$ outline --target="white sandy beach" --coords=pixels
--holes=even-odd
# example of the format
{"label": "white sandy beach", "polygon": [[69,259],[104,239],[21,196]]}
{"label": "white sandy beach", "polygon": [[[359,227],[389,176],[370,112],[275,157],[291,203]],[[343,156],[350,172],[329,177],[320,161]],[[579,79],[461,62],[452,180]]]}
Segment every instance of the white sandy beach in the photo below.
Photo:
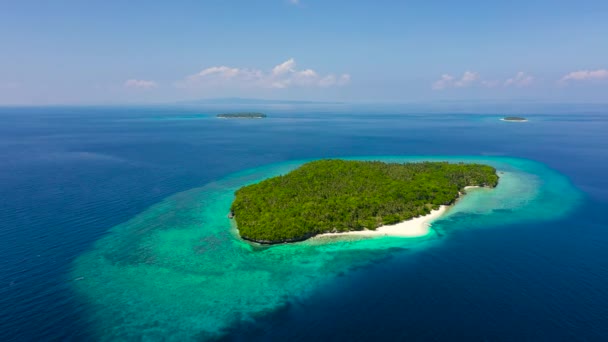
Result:
{"label": "white sandy beach", "polygon": [[393,225],[381,226],[373,230],[354,231],[335,233],[328,233],[317,235],[316,238],[319,238],[331,236],[351,236],[355,235],[364,236],[389,236],[412,237],[418,237],[426,235],[430,232],[430,227],[432,222],[442,216],[447,210],[448,206],[442,205],[439,209],[433,210],[430,214],[402,222]]}
{"label": "white sandy beach", "polygon": [[[367,236],[371,237],[378,236],[416,237],[420,237],[429,234],[432,222],[439,218],[448,210],[449,206],[443,204],[438,210],[432,210],[430,214],[405,221],[392,225],[381,226],[373,230],[351,231],[347,232],[331,233],[320,234],[314,237],[319,238],[335,236]],[[465,186],[464,190],[478,189],[483,187],[477,186]]]}

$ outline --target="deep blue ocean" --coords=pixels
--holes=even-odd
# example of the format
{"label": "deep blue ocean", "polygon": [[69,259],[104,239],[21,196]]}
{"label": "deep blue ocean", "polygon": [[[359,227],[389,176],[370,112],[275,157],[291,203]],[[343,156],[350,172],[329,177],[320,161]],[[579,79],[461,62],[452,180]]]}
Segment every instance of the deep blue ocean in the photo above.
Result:
{"label": "deep blue ocean", "polygon": [[[92,305],[75,290],[73,273],[81,256],[94,249],[111,228],[127,221],[171,195],[204,186],[236,172],[294,160],[334,157],[373,156],[502,156],[538,161],[566,177],[582,195],[582,201],[562,218],[552,220],[501,224],[487,229],[462,229],[441,237],[441,243],[410,251],[386,252],[369,263],[350,268],[322,286],[311,288],[309,296],[286,299],[284,305],[229,324],[216,339],[246,341],[343,340],[590,341],[608,341],[608,106],[535,106],[529,112],[510,106],[459,109],[404,106],[301,105],[199,107],[70,107],[0,108],[0,341],[91,340],[102,339],[93,316],[111,302]],[[263,111],[270,117],[259,120],[220,120],[213,116],[223,111]],[[498,120],[506,113],[523,114],[531,120],[525,123],[509,123]],[[172,339],[160,330],[153,340]],[[207,339],[208,334],[192,338]]]}

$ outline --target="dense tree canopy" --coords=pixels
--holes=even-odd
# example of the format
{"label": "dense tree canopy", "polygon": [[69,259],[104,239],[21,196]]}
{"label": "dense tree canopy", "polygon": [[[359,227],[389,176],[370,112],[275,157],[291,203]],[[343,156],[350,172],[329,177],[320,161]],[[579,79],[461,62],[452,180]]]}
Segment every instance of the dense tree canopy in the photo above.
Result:
{"label": "dense tree canopy", "polygon": [[494,168],[488,165],[441,162],[426,162],[401,164],[371,161],[319,160],[307,163],[288,174],[272,178],[239,189],[231,208],[241,236],[246,239],[266,243],[276,243],[303,240],[320,233],[372,229],[383,225],[396,223],[426,214],[442,205],[452,204],[466,186],[484,186],[495,187],[499,180]]}

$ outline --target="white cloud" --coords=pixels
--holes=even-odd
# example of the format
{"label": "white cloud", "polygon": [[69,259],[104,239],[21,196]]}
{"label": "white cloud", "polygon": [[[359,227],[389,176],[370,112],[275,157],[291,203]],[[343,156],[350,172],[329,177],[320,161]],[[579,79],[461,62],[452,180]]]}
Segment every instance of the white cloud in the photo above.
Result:
{"label": "white cloud", "polygon": [[272,74],[276,76],[290,72],[295,72],[295,61],[292,57],[290,59],[274,67],[272,71]]}
{"label": "white cloud", "polygon": [[202,70],[197,76],[203,77],[208,75],[219,74],[227,78],[233,77],[239,74],[239,70],[235,68],[231,68],[223,66],[219,66],[221,67],[213,67],[206,69]]}
{"label": "white cloud", "polygon": [[130,80],[125,81],[124,86],[128,88],[146,89],[150,89],[155,88],[159,85],[154,81],[148,80],[146,80],[128,79]]}
{"label": "white cloud", "polygon": [[433,83],[433,89],[440,90],[450,87],[453,83],[454,77],[448,74],[443,74],[440,79]]}
{"label": "white cloud", "polygon": [[224,66],[215,66],[207,68],[195,74],[189,76],[184,80],[177,83],[176,86],[186,88],[201,86],[226,86],[246,88],[272,88],[281,89],[293,87],[327,87],[347,85],[350,81],[350,74],[337,75],[333,74],[322,75],[312,69],[297,70],[295,59],[291,58],[286,61],[275,66],[269,71],[254,69],[239,68]]}
{"label": "white cloud", "polygon": [[535,79],[531,76],[523,72],[519,72],[513,77],[508,79],[504,82],[504,86],[508,87],[510,86],[521,87],[525,87],[531,85],[534,80]]}
{"label": "white cloud", "polygon": [[470,71],[465,71],[461,78],[456,78],[450,74],[446,74],[442,75],[440,79],[433,83],[433,89],[440,90],[451,88],[463,88],[468,87],[472,85],[480,79],[478,73]]}
{"label": "white cloud", "polygon": [[585,81],[604,80],[608,80],[608,70],[604,69],[600,69],[596,70],[583,70],[572,72],[562,77],[559,83],[565,84],[571,81]]}
{"label": "white cloud", "polygon": [[497,88],[502,86],[507,87],[513,86],[520,87],[529,86],[534,81],[533,77],[523,72],[518,72],[515,76],[504,81],[498,80],[486,80],[482,79],[478,72],[466,71],[459,79],[449,74],[443,74],[440,79],[436,81],[432,84],[432,88],[436,90],[441,90],[451,88],[465,88],[477,85],[480,85],[487,88]]}
{"label": "white cloud", "polygon": [[289,0],[289,3],[294,5],[298,5],[300,4],[300,0]]}
{"label": "white cloud", "polygon": [[467,71],[463,74],[462,78],[454,83],[455,86],[460,88],[469,86],[475,82],[479,79],[479,75],[475,72]]}

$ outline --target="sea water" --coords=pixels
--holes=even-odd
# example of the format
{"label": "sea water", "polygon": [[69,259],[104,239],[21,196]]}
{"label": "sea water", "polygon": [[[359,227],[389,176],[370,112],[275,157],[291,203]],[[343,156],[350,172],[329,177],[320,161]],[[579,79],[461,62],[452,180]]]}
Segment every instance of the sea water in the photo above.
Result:
{"label": "sea water", "polygon": [[[233,324],[243,320],[251,320],[280,308],[293,299],[305,300],[307,295],[352,268],[370,263],[402,249],[421,248],[430,243],[436,243],[437,233],[421,238],[384,237],[380,238],[336,238],[312,239],[305,242],[264,247],[240,240],[227,217],[234,193],[239,187],[287,172],[302,162],[287,162],[258,168],[235,174],[202,187],[174,195],[153,206],[125,223],[111,229],[109,235],[97,242],[92,250],[77,259],[72,277],[78,294],[92,306],[92,320],[98,329],[98,338],[104,340],[147,338],[169,339],[177,341],[208,337],[216,337]],[[458,229],[488,228],[500,224],[556,219],[569,213],[578,202],[579,195],[566,178],[547,168],[531,161],[498,157],[486,158],[436,156],[411,158],[395,156],[387,157],[377,156],[369,159],[393,162],[432,160],[485,163],[497,167],[501,175],[499,186],[492,190],[483,189],[471,191],[441,220],[436,223],[442,235]]]}
{"label": "sea water", "polygon": [[[359,110],[324,108],[266,108],[269,119],[252,121],[214,120],[215,109],[169,108],[39,108],[3,109],[0,180],[2,252],[0,315],[2,340],[62,339],[137,340],[194,340],[223,338],[240,340],[424,338],[531,339],[543,337],[592,339],[604,336],[607,279],[605,259],[607,186],[605,177],[608,143],[602,133],[607,121],[602,115],[581,114],[579,121],[551,113],[532,115],[530,122],[518,124],[500,122],[498,114],[414,114],[400,108]],[[306,161],[325,157],[400,162],[427,160],[469,161],[493,164],[502,174],[497,189],[473,189],[433,225],[430,234],[421,238],[328,238],[275,246],[262,246],[242,241],[226,216],[236,188],[291,170]]]}

